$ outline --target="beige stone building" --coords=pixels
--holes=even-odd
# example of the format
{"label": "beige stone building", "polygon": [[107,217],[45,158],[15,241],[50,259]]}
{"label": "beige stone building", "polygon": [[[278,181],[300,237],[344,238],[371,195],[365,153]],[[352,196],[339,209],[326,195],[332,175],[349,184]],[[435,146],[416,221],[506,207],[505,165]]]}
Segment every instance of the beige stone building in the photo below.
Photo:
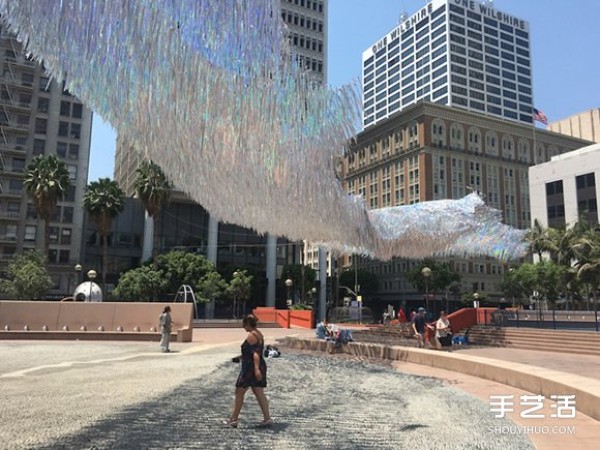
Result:
{"label": "beige stone building", "polygon": [[91,136],[92,112],[54,80],[48,79],[42,65],[26,54],[15,36],[0,26],[0,264],[0,270],[4,270],[14,255],[27,249],[42,248],[42,239],[44,235],[44,222],[39,218],[31,200],[24,192],[23,182],[27,167],[35,156],[53,154],[67,164],[71,185],[64,199],[58,203],[50,222],[48,265],[54,284],[50,295],[61,297],[71,292],[75,285],[75,265],[80,262],[83,226],[83,210],[82,199],[87,180]]}
{"label": "beige stone building", "polygon": [[[431,103],[424,102],[409,107],[360,133],[350,145],[343,163],[343,183],[348,192],[363,195],[369,208],[379,208],[449,198],[459,199],[474,190],[483,194],[488,204],[502,211],[505,223],[518,228],[528,228],[531,222],[528,173],[530,166],[548,161],[553,157],[585,146],[590,142],[540,129],[534,130],[533,126]],[[422,298],[405,279],[404,274],[414,262],[397,259],[392,261],[362,260],[358,264],[374,272],[379,278],[379,300],[385,303],[418,302]],[[505,267],[502,262],[494,259],[470,259],[450,258],[449,263],[462,277],[461,292],[483,292],[490,298],[501,299],[500,280]]]}
{"label": "beige stone building", "polygon": [[595,108],[549,124],[547,128],[551,131],[595,142],[600,142],[600,108]]}

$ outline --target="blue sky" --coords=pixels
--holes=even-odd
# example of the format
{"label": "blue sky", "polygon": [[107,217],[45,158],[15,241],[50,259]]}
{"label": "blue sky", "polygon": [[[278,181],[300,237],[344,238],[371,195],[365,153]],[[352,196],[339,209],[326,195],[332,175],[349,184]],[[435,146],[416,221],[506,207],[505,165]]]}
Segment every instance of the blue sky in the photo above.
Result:
{"label": "blue sky", "polygon": [[[600,28],[597,23],[600,17],[600,0],[495,0],[494,8],[529,21],[530,24],[535,106],[545,112],[551,122],[600,106],[600,89],[598,78],[600,71]],[[337,87],[360,77],[362,52],[397,25],[399,14],[404,11],[411,15],[426,4],[426,0],[329,0],[328,84]],[[95,114],[92,136],[89,182],[102,177],[113,178],[116,133]]]}

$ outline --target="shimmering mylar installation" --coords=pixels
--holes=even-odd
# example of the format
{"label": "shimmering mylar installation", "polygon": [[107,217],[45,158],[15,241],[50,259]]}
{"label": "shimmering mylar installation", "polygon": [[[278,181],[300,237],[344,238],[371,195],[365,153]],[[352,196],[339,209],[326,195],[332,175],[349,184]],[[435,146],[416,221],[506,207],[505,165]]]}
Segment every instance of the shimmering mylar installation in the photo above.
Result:
{"label": "shimmering mylar installation", "polygon": [[58,81],[66,81],[66,87],[116,128],[120,136],[162,167],[174,184],[221,221],[235,223],[266,233],[324,243],[333,250],[352,251],[380,258],[462,254],[512,258],[523,254],[522,232],[501,225],[499,213],[485,206],[475,194],[458,201],[449,200],[368,211],[362,198],[348,195],[335,176],[335,163],[342,155],[343,144],[354,134],[354,127],[360,120],[360,105],[357,84],[336,89],[314,86],[309,77],[298,68],[286,43],[277,0],[0,0],[0,15],[26,47]]}

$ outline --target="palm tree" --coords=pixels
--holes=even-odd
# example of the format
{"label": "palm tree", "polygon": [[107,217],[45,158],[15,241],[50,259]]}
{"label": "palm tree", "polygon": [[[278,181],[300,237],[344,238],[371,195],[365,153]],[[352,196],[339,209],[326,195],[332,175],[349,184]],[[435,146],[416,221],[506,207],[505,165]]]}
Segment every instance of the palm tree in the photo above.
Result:
{"label": "palm tree", "polygon": [[108,257],[108,249],[107,238],[111,231],[113,219],[124,209],[124,203],[125,197],[124,193],[115,181],[105,178],[101,178],[97,181],[91,182],[87,187],[86,191],[83,198],[84,207],[89,214],[91,220],[96,226],[98,232],[102,238],[103,244],[102,275],[103,288],[106,282],[106,273]]}
{"label": "palm tree", "polygon": [[154,232],[153,228],[160,210],[170,202],[171,191],[173,187],[160,167],[152,161],[144,160],[137,170],[137,177],[135,181],[135,186],[136,192],[152,222],[151,230],[152,242],[152,257],[154,259],[158,251],[158,245],[155,244],[159,234]]}
{"label": "palm tree", "polygon": [[527,232],[526,239],[529,243],[532,254],[537,254],[541,262],[542,256],[543,252],[549,250],[550,244],[548,229],[544,227],[538,219],[535,219],[534,222],[533,227]]}
{"label": "palm tree", "polygon": [[589,310],[590,291],[594,299],[594,304],[597,305],[596,292],[600,283],[600,236],[596,230],[588,227],[582,231],[580,236],[572,246],[574,255],[577,259],[574,265],[578,280],[588,285],[587,306]]}
{"label": "palm tree", "polygon": [[70,181],[68,169],[66,163],[60,160],[54,155],[39,155],[28,165],[23,184],[27,193],[32,199],[35,207],[39,215],[44,221],[44,235],[43,246],[44,254],[48,257],[49,247],[49,236],[50,226],[49,222],[59,200],[63,198],[67,191],[70,185]]}

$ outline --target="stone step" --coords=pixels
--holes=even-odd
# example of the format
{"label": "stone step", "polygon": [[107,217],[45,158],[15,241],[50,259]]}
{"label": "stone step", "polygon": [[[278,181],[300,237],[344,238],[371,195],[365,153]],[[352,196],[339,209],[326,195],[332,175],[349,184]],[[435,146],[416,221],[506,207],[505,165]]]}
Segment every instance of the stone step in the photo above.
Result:
{"label": "stone step", "polygon": [[[195,329],[208,328],[242,328],[242,321],[232,321],[226,320],[220,321],[216,320],[212,321],[200,321],[194,320],[193,326]],[[282,328],[278,323],[264,322],[260,322],[259,325],[260,328]]]}
{"label": "stone step", "polygon": [[514,343],[519,342],[529,343],[533,345],[542,345],[549,344],[573,346],[588,346],[600,348],[600,339],[593,339],[571,336],[556,338],[550,338],[542,336],[512,335],[486,334],[478,333],[469,333],[469,338],[474,341],[488,340],[503,341]]}
{"label": "stone step", "polygon": [[519,328],[509,327],[496,327],[480,325],[471,327],[470,332],[480,331],[490,332],[494,332],[496,331],[508,334],[517,334],[551,336],[561,337],[584,336],[590,338],[600,338],[600,332],[592,331],[566,330],[545,329],[524,327]]}

